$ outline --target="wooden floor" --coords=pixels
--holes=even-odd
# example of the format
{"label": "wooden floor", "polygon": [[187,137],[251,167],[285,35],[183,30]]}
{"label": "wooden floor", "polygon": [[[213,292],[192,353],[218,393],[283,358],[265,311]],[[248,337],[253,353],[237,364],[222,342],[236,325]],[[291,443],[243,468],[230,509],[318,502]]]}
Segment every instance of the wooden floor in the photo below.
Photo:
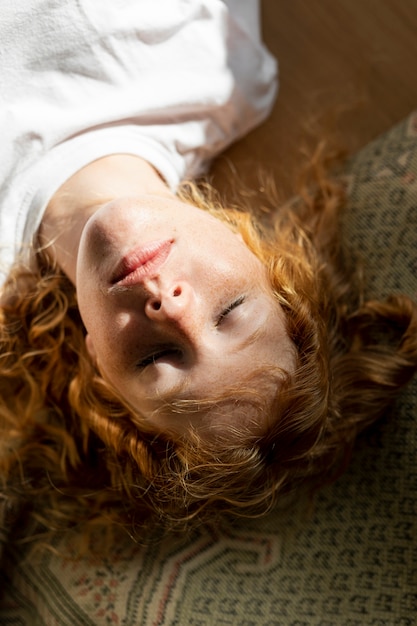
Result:
{"label": "wooden floor", "polygon": [[214,183],[222,189],[226,189],[230,162],[243,176],[250,177],[255,163],[274,171],[278,185],[287,193],[291,193],[294,178],[300,163],[300,148],[306,136],[306,126],[319,113],[346,110],[337,114],[341,139],[350,151],[354,151],[402,119],[417,106],[417,0],[262,0],[264,41],[279,61],[280,73],[280,92],[273,113],[267,122],[229,150],[216,166]]}

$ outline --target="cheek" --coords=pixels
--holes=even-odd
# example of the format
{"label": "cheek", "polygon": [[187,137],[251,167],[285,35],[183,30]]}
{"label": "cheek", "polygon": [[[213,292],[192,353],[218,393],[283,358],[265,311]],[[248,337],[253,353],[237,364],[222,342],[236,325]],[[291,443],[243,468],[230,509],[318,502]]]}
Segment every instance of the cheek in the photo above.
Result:
{"label": "cheek", "polygon": [[[78,308],[84,325],[88,333],[94,325],[94,322],[97,318],[101,310],[100,302],[97,300],[97,296],[93,281],[88,280],[88,275],[85,277],[77,267],[77,275],[76,292]],[[81,280],[80,276],[81,274],[83,277]]]}
{"label": "cheek", "polygon": [[79,311],[85,328],[87,333],[86,342],[86,346],[89,353],[95,363],[109,358],[109,353],[115,347],[111,344],[118,344],[113,338],[114,333],[112,329],[111,320],[101,302],[97,301],[91,291],[86,289],[78,289],[77,294]]}
{"label": "cheek", "polygon": [[255,271],[259,272],[256,259],[247,248],[228,236],[225,239],[220,237],[199,242],[195,247],[191,266],[193,275],[189,278],[199,286],[221,287],[229,285],[231,287],[235,285],[236,281],[253,275]]}
{"label": "cheek", "polygon": [[112,383],[114,378],[120,382],[120,377],[133,371],[143,354],[149,341],[147,330],[135,316],[118,312],[105,318],[101,317],[95,319],[90,326],[89,332],[90,339],[97,361],[101,365],[100,369],[109,377]]}
{"label": "cheek", "polygon": [[212,243],[212,247],[208,254],[212,261],[217,258],[220,264],[222,261],[228,269],[232,268],[232,273],[240,275],[242,277],[255,278],[257,279],[264,274],[264,267],[261,262],[247,246],[244,242],[240,234],[233,233],[227,230],[226,234],[222,236],[218,232],[218,236],[213,238]]}

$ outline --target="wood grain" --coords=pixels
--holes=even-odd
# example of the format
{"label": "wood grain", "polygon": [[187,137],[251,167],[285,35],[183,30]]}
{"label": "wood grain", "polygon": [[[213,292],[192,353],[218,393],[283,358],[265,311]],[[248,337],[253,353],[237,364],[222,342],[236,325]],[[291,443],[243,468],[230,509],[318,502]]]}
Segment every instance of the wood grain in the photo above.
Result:
{"label": "wood grain", "polygon": [[263,0],[263,36],[270,50],[279,59],[280,73],[280,93],[273,112],[268,121],[226,152],[214,167],[214,184],[226,192],[231,168],[236,168],[249,183],[257,166],[273,170],[278,184],[287,194],[292,192],[295,175],[300,166],[300,148],[306,139],[306,126],[319,114],[335,112],[339,122],[340,140],[350,152],[356,150],[403,118],[417,106],[417,0]]}

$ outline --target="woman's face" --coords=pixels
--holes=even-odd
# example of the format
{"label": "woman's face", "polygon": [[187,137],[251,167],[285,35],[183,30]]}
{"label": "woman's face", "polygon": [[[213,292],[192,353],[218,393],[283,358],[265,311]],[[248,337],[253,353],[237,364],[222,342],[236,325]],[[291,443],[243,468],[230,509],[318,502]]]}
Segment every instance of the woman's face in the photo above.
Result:
{"label": "woman's face", "polygon": [[[290,372],[294,366],[294,349],[286,333],[284,316],[268,287],[266,269],[236,234],[222,222],[204,211],[171,198],[142,196],[112,201],[102,206],[87,222],[81,238],[77,262],[76,287],[80,312],[87,330],[87,348],[103,375],[126,401],[142,414],[155,429],[169,429],[182,435],[197,416],[157,413],[166,398],[173,395],[179,399],[205,399],[221,395],[226,389],[236,386],[253,371],[269,366],[278,366]],[[219,419],[229,423],[235,418],[230,414]]]}

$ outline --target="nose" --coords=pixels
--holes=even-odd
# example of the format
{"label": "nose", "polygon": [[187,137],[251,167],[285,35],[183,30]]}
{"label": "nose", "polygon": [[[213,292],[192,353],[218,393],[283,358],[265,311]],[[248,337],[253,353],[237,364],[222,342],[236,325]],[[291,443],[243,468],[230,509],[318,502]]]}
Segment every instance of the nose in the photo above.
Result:
{"label": "nose", "polygon": [[145,304],[145,313],[148,318],[152,320],[164,323],[173,323],[184,331],[195,315],[195,296],[191,285],[185,282],[175,282],[177,283],[164,288],[156,295],[151,295],[147,300]]}

